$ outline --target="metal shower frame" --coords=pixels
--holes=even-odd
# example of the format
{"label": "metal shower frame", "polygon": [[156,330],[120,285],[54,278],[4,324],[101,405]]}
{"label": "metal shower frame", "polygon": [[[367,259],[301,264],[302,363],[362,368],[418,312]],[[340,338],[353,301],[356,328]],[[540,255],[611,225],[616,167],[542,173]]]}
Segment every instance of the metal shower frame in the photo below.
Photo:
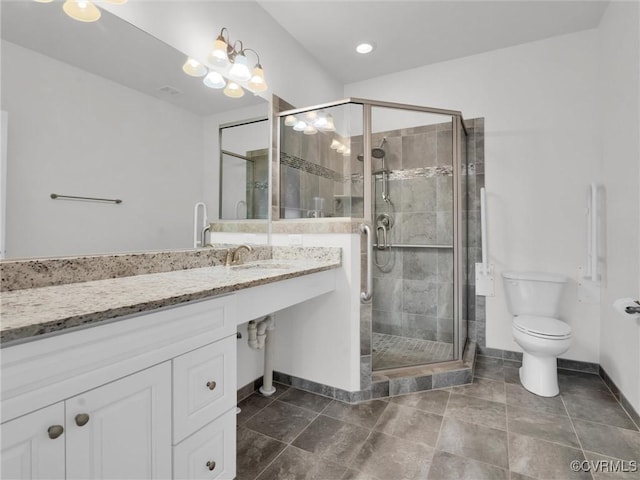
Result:
{"label": "metal shower frame", "polygon": [[[452,117],[453,208],[454,215],[453,228],[453,241],[454,257],[453,261],[454,277],[453,345],[454,357],[451,361],[456,361],[462,359],[465,342],[460,339],[460,325],[463,305],[462,298],[462,290],[465,284],[465,264],[463,260],[462,225],[463,204],[461,179],[462,175],[461,148],[462,132],[467,133],[462,112],[453,110],[352,97],[340,100],[301,108],[292,109],[276,113],[278,120],[289,115],[294,115],[311,111],[351,104],[358,104],[363,106],[363,142],[364,166],[363,179],[370,179],[372,175],[372,146],[371,142],[372,128],[372,107],[378,107],[443,115]],[[373,210],[372,181],[363,181],[364,208],[363,221],[371,228],[373,220]],[[277,151],[280,152],[281,130],[281,122],[277,121]]]}

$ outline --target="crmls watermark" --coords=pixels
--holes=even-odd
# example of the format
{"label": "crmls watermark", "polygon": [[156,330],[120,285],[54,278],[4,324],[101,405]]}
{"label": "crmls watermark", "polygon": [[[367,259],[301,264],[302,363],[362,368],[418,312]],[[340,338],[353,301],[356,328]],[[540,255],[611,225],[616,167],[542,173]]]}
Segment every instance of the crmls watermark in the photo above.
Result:
{"label": "crmls watermark", "polygon": [[573,460],[570,464],[571,471],[578,472],[615,473],[633,473],[638,472],[638,462],[634,460],[626,461],[628,460],[599,460],[595,461],[585,460]]}

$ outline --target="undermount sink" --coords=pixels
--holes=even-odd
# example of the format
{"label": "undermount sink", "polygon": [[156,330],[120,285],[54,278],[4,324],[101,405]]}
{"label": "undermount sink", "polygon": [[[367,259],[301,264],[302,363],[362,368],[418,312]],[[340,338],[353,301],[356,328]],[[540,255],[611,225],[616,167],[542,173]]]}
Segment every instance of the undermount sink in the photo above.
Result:
{"label": "undermount sink", "polygon": [[248,264],[237,265],[229,267],[234,270],[242,270],[263,269],[267,270],[272,269],[287,269],[291,268],[291,265],[285,264],[255,263],[246,263]]}

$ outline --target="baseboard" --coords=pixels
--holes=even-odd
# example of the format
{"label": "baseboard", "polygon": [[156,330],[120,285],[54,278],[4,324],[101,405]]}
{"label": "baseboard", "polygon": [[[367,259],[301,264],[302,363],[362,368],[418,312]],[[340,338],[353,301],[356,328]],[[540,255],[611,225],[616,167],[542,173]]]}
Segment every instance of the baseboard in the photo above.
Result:
{"label": "baseboard", "polygon": [[[596,363],[587,362],[568,359],[558,358],[558,369],[578,371],[586,373],[597,374],[599,373],[600,365]],[[478,354],[480,355],[514,361],[522,361],[522,352],[511,351],[478,346]]]}

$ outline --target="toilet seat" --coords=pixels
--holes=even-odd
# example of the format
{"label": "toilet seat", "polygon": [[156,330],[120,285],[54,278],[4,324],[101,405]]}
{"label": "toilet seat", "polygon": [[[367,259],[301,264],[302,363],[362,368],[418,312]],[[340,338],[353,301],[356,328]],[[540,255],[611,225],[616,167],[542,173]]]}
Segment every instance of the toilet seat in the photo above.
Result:
{"label": "toilet seat", "polygon": [[566,323],[554,318],[537,316],[524,315],[515,317],[513,321],[514,328],[526,334],[541,338],[556,340],[566,339],[571,337],[571,327]]}

